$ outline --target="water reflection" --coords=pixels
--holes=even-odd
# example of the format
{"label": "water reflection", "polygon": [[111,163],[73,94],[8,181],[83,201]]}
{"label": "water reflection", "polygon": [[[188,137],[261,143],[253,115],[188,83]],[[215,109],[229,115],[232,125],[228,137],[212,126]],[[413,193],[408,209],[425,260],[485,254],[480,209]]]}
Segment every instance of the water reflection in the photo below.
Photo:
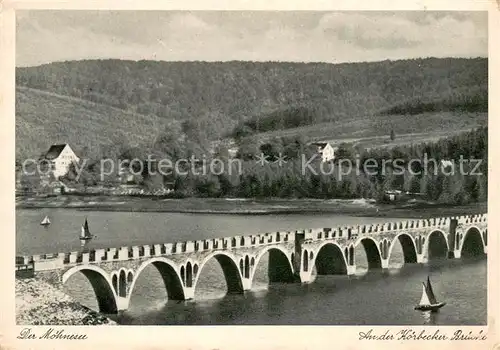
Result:
{"label": "water reflection", "polygon": [[424,311],[422,312],[421,312],[423,320],[424,320],[424,325],[437,325],[438,323],[438,316],[439,312]]}
{"label": "water reflection", "polygon": [[[465,261],[462,265],[441,263],[437,266],[405,265],[397,275],[377,270],[361,276],[318,276],[313,284],[270,284],[267,290],[255,291],[248,291],[241,295],[228,295],[216,300],[196,300],[189,302],[168,302],[159,310],[152,310],[146,314],[132,314],[125,312],[118,321],[123,324],[188,324],[197,325],[230,324],[265,325],[274,324],[311,325],[358,325],[362,324],[379,325],[398,325],[413,324],[417,325],[460,324],[474,325],[486,323],[486,260],[471,262]],[[420,285],[432,268],[434,272],[435,290],[441,298],[449,303],[437,313],[415,311],[413,308],[420,298]]]}
{"label": "water reflection", "polygon": [[[53,253],[74,251],[80,248],[79,236],[82,223],[88,216],[92,223],[92,230],[99,238],[88,243],[90,249],[160,243],[233,236],[236,232],[241,235],[279,231],[292,231],[302,228],[333,227],[345,225],[356,225],[368,223],[372,224],[393,221],[403,219],[354,217],[345,215],[319,214],[317,215],[305,214],[275,215],[258,216],[249,215],[193,214],[139,212],[135,213],[125,212],[114,212],[82,211],[70,209],[59,209],[55,208],[44,210],[16,210],[16,255],[23,255]],[[50,216],[52,224],[43,230],[44,234],[34,234],[41,231],[40,220],[46,215]],[[148,228],[146,233],[144,227]]]}

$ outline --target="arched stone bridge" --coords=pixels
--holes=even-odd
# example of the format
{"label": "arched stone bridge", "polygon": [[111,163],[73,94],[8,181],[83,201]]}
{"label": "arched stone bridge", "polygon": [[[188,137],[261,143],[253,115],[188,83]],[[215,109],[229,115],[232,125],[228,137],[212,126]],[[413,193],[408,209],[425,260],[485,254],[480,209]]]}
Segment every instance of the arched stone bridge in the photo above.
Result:
{"label": "arched stone bridge", "polygon": [[382,224],[316,229],[292,232],[281,232],[174,243],[102,249],[89,251],[16,257],[17,273],[29,273],[60,287],[76,272],[82,272],[90,282],[95,292],[101,313],[113,313],[127,309],[135,283],[145,267],[152,263],[161,273],[169,299],[178,300],[192,299],[200,276],[206,263],[215,258],[222,267],[227,285],[228,293],[241,293],[252,288],[255,271],[262,257],[269,252],[268,274],[270,282],[311,282],[313,267],[318,274],[354,274],[356,267],[354,248],[359,245],[363,247],[367,257],[369,269],[387,268],[392,250],[396,242],[400,242],[403,250],[405,263],[422,263],[437,255],[460,258],[464,251],[487,253],[487,214],[478,215],[393,222]]}

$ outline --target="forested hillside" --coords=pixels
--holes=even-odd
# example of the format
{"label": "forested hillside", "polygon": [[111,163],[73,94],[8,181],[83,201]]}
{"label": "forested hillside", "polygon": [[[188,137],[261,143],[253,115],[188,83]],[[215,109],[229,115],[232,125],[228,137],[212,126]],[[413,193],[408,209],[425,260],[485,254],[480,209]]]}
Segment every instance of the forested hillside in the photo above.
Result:
{"label": "forested hillside", "polygon": [[[63,62],[27,68],[18,68],[16,77],[17,89],[17,156],[29,156],[53,142],[69,142],[79,147],[102,148],[117,139],[143,148],[150,147],[165,129],[180,130],[197,141],[203,149],[207,141],[230,135],[243,136],[267,131],[309,126],[321,123],[337,123],[373,120],[381,115],[409,115],[422,112],[453,111],[458,122],[462,112],[483,112],[487,110],[487,59],[430,59],[424,59],[347,64],[254,62],[175,62],[98,60]],[[435,117],[430,120],[436,128],[442,128]],[[54,94],[49,96],[29,89],[36,89]],[[59,96],[74,97],[64,100]]]}
{"label": "forested hillside", "polygon": [[16,92],[16,158],[36,157],[48,150],[51,144],[69,142],[75,150],[81,152],[85,150],[93,154],[99,153],[104,145],[113,145],[117,146],[128,144],[147,144],[153,135],[152,131],[165,127],[167,121],[153,115],[146,116],[118,109],[110,106],[48,92],[21,87],[17,87]]}
{"label": "forested hillside", "polygon": [[[262,166],[252,160],[241,161],[241,168],[235,163],[221,157],[226,165],[221,173],[204,173],[200,167],[195,174],[186,169],[186,174],[163,175],[157,172],[152,174],[145,171],[136,179],[147,191],[158,191],[167,182],[174,182],[175,196],[264,198],[269,197],[292,198],[382,198],[387,190],[400,190],[418,194],[420,199],[445,204],[464,204],[474,202],[483,202],[487,200],[488,168],[488,129],[484,127],[430,143],[423,143],[387,149],[360,150],[344,146],[336,152],[338,161],[328,164],[321,163],[318,158],[312,159],[313,154],[299,143],[289,142],[284,151],[287,157],[285,163],[281,165],[269,157],[270,162]],[[64,180],[74,186],[90,186],[101,184],[99,163],[95,162],[84,170],[78,181],[75,173],[70,172]],[[451,168],[443,169],[440,160],[452,160],[455,165]],[[105,176],[105,184],[116,184],[115,175]],[[124,154],[124,158],[141,157],[140,153]],[[366,173],[364,165],[370,160],[370,172]],[[460,158],[467,160],[460,166]]]}
{"label": "forested hillside", "polygon": [[[89,162],[79,180],[71,173],[63,180],[77,186],[116,185],[116,175],[101,181],[99,163],[101,158],[146,160],[149,154],[174,160],[205,156],[211,140],[227,136],[235,137],[239,147],[238,157],[242,159],[242,173],[229,167],[220,175],[161,176],[144,173],[136,178],[137,183],[152,191],[163,187],[166,182],[173,182],[178,196],[299,197],[334,198],[379,197],[387,190],[394,189],[421,193],[426,199],[446,203],[465,203],[485,200],[487,191],[487,129],[483,127],[435,142],[409,145],[401,144],[389,149],[366,149],[343,143],[337,152],[337,159],[374,158],[379,165],[384,159],[400,159],[408,166],[410,159],[423,159],[424,155],[437,160],[457,159],[461,156],[483,159],[480,169],[484,176],[470,176],[459,173],[452,176],[430,173],[415,175],[409,173],[397,174],[392,166],[378,168],[377,176],[355,171],[342,177],[337,173],[316,175],[314,171],[303,172],[302,155],[312,156],[308,142],[319,132],[339,139],[359,136],[399,134],[470,129],[487,123],[487,59],[426,59],[353,64],[228,62],[224,63],[190,62],[141,62],[102,60],[58,63],[17,70],[16,129],[17,157],[37,156],[52,143],[69,142]],[[256,166],[255,157],[261,151],[274,160],[280,152],[287,156],[287,163],[281,166],[271,163],[264,166]],[[219,148],[215,155],[218,159],[228,160],[228,149]],[[311,166],[318,171],[322,164],[316,161]],[[336,173],[343,168],[336,165]]]}

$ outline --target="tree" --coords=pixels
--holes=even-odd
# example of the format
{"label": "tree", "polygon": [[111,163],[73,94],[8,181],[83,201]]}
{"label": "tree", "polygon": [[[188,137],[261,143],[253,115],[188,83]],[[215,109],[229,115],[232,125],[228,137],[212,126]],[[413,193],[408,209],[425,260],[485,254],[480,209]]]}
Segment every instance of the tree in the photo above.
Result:
{"label": "tree", "polygon": [[163,131],[158,134],[153,143],[153,149],[157,151],[170,157],[174,161],[185,157],[185,148],[183,144],[183,135],[181,127],[176,123],[171,123],[171,125],[168,125]]}
{"label": "tree", "polygon": [[21,186],[23,191],[30,192],[35,192],[39,188],[41,183],[40,178],[38,174],[30,175],[22,173],[20,179]]}
{"label": "tree", "polygon": [[258,155],[259,151],[257,141],[254,137],[245,137],[240,141],[238,150],[237,157],[238,158],[245,160],[250,160],[254,158],[257,153]]}
{"label": "tree", "polygon": [[265,155],[269,157],[268,160],[270,161],[274,161],[278,157],[280,153],[283,153],[283,146],[280,141],[281,140],[275,139],[273,139],[268,142],[261,145],[259,149]]}
{"label": "tree", "polygon": [[341,143],[338,147],[335,153],[335,158],[336,160],[345,159],[354,159],[355,150],[353,148],[351,144],[343,143]]}
{"label": "tree", "polygon": [[227,147],[223,145],[218,145],[215,150],[214,154],[214,158],[219,159],[223,161],[227,161],[230,157],[229,151]]}
{"label": "tree", "polygon": [[[311,151],[310,154],[305,154],[306,148],[306,143],[305,139],[302,135],[298,135],[290,138],[288,137],[283,137],[281,141],[283,148],[283,153],[287,159],[291,159],[300,158],[301,154],[304,154],[308,158],[313,155]],[[310,151],[312,150],[306,149]]]}
{"label": "tree", "polygon": [[254,132],[254,130],[248,126],[246,125],[238,125],[233,132],[233,136],[237,142],[246,137],[251,136]]}
{"label": "tree", "polygon": [[309,194],[313,197],[317,197],[321,192],[320,193],[321,183],[321,177],[318,175],[313,174],[313,175],[310,176],[309,187]]}
{"label": "tree", "polygon": [[225,174],[222,174],[218,176],[218,180],[220,187],[220,195],[223,196],[228,196],[232,195],[233,187],[232,183],[231,182]]}
{"label": "tree", "polygon": [[391,141],[394,141],[396,137],[395,134],[394,129],[391,129],[390,137]]}
{"label": "tree", "polygon": [[163,175],[157,172],[153,173],[155,174],[151,174],[147,171],[144,171],[142,175],[143,179],[143,184],[146,189],[151,192],[153,192],[164,189],[164,179]]}
{"label": "tree", "polygon": [[199,196],[204,197],[217,197],[220,195],[221,191],[221,185],[219,182],[217,177],[213,177],[211,178],[198,178],[197,177],[195,187],[196,185],[196,191]]}

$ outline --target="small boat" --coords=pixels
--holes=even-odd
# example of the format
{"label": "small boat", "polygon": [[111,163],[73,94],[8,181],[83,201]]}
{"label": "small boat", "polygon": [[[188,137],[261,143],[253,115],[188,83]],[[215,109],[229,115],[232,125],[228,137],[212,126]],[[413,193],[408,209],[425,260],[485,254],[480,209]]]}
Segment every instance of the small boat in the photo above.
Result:
{"label": "small boat", "polygon": [[419,305],[415,306],[414,310],[427,311],[436,312],[447,303],[443,302],[437,302],[436,298],[433,291],[429,276],[427,279],[427,284],[424,282],[422,282],[423,286],[422,295]]}
{"label": "small boat", "polygon": [[89,241],[96,236],[91,234],[89,228],[87,219],[86,217],[84,224],[81,228],[81,233],[79,238],[82,243],[83,244],[88,241]]}
{"label": "small boat", "polygon": [[51,224],[50,219],[49,220],[48,216],[44,216],[46,217],[41,221],[40,225],[47,227],[48,226]]}

